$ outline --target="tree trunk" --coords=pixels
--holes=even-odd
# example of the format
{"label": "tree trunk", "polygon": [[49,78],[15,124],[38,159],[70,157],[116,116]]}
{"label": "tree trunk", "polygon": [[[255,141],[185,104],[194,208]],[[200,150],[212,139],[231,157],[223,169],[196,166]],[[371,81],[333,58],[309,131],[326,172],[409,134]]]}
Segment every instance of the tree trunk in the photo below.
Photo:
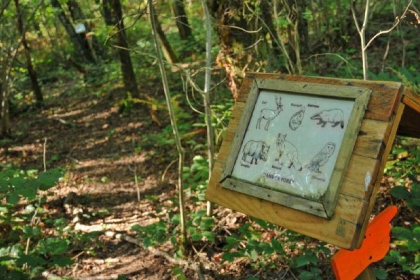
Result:
{"label": "tree trunk", "polygon": [[170,3],[171,10],[175,18],[176,23],[179,33],[180,39],[183,40],[188,40],[192,35],[192,30],[187,18],[184,5],[184,1],[182,0],[171,0]]}
{"label": "tree trunk", "polygon": [[158,36],[162,49],[162,51],[167,61],[172,64],[178,62],[178,59],[169,42],[167,39],[165,34],[158,19],[157,14],[154,14],[156,26],[156,32]]}
{"label": "tree trunk", "polygon": [[37,74],[33,66],[31,58],[31,52],[28,44],[26,38],[26,31],[24,30],[21,10],[20,9],[19,0],[14,0],[16,9],[17,17],[17,26],[20,33],[22,37],[22,45],[24,46],[25,54],[27,65],[28,72],[32,85],[33,90],[36,98],[37,104],[38,106],[42,106],[43,100],[43,95],[40,87],[38,81]]}
{"label": "tree trunk", "polygon": [[90,62],[94,62],[94,60],[92,56],[88,50],[88,46],[86,41],[76,33],[70,21],[66,15],[65,14],[59,1],[57,0],[51,0],[51,5],[58,10],[58,17],[70,38],[75,49],[78,54],[77,56],[81,56],[85,61]]}
{"label": "tree trunk", "polygon": [[103,0],[103,4],[105,21],[108,25],[115,25],[117,30],[116,36],[114,36],[118,54],[120,59],[122,75],[125,88],[134,96],[138,96],[138,88],[135,75],[133,68],[131,59],[130,54],[128,48],[128,43],[126,37],[123,19],[122,14],[122,10],[120,0]]}
{"label": "tree trunk", "polygon": [[255,48],[247,48],[253,46],[259,36],[256,32],[249,19],[252,17],[252,12],[247,9],[242,1],[230,0],[213,0],[208,2],[209,11],[216,21],[218,35],[221,49],[218,54],[217,61],[219,65],[225,68],[226,73],[230,89],[234,98],[237,99],[239,84],[241,83],[246,71],[253,68],[252,63],[256,60],[251,58],[255,56]]}
{"label": "tree trunk", "polygon": [[105,50],[102,45],[92,31],[89,25],[86,21],[86,17],[77,1],[73,0],[68,0],[67,4],[70,12],[70,15],[74,23],[83,23],[86,28],[86,32],[83,33],[83,35],[86,39],[88,43],[89,51],[97,63],[97,57],[99,56],[104,59],[106,58]]}
{"label": "tree trunk", "polygon": [[[9,113],[8,88],[8,69],[9,71],[8,63],[9,57],[6,57],[2,62],[2,75],[0,83],[0,133],[2,136],[6,136],[6,137],[10,135],[10,122]],[[7,56],[10,54],[6,54]]]}
{"label": "tree trunk", "polygon": [[280,57],[282,53],[281,48],[279,43],[281,39],[279,37],[273,22],[272,15],[272,7],[270,7],[270,3],[266,0],[261,0],[260,5],[263,19],[266,24],[267,30],[272,41],[273,53],[275,57]]}
{"label": "tree trunk", "polygon": [[74,0],[68,0],[67,4],[70,12],[70,15],[74,22],[80,21],[84,21],[86,19],[84,14],[78,3]]}

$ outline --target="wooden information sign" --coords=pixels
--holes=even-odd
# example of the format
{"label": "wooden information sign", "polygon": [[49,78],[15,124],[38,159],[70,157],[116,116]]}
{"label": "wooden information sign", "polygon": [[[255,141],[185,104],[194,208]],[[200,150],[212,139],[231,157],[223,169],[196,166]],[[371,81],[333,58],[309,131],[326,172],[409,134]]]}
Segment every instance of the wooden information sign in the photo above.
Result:
{"label": "wooden information sign", "polygon": [[213,170],[206,194],[207,199],[227,207],[273,223],[346,249],[354,249],[361,245],[385,164],[397,131],[409,136],[419,136],[420,98],[399,83],[293,76],[289,75],[252,73],[245,78]]}
{"label": "wooden information sign", "polygon": [[[332,86],[309,83],[292,82],[270,79],[255,79],[251,88],[221,180],[221,185],[226,188],[277,203],[322,217],[328,218],[333,215],[339,186],[349,161],[371,90],[364,88],[341,86]],[[272,104],[277,106],[271,109]]]}

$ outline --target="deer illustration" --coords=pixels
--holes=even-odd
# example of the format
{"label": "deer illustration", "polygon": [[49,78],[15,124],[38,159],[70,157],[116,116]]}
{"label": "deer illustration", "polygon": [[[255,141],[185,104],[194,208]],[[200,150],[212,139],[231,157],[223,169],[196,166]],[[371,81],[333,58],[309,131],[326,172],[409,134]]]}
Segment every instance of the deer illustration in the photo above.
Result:
{"label": "deer illustration", "polygon": [[278,116],[283,109],[283,105],[281,103],[281,98],[279,97],[275,97],[277,108],[276,110],[267,109],[263,109],[260,111],[260,115],[257,121],[256,128],[259,129],[260,129],[261,123],[263,119],[266,121],[266,124],[264,129],[267,131],[271,121]]}

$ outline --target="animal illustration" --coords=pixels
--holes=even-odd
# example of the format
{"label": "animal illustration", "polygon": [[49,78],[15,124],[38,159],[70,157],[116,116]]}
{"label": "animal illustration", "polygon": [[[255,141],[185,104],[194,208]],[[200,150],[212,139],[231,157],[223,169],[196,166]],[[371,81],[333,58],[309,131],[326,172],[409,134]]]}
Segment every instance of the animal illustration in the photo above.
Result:
{"label": "animal illustration", "polygon": [[300,110],[293,114],[291,118],[290,117],[289,125],[290,129],[291,129],[294,131],[300,126],[303,120],[305,111],[305,107],[303,106]]}
{"label": "animal illustration", "polygon": [[263,128],[267,131],[270,124],[272,120],[278,116],[283,109],[283,105],[281,103],[281,98],[279,97],[277,97],[275,98],[277,107],[276,110],[267,109],[263,109],[260,111],[260,115],[257,121],[256,128],[259,129],[260,129],[262,120],[264,119],[266,122],[265,128]]}
{"label": "animal illustration", "polygon": [[275,160],[280,160],[280,158],[284,156],[287,160],[286,162],[289,169],[293,166],[293,167],[299,171],[303,170],[302,169],[302,166],[298,159],[298,151],[296,147],[291,143],[287,141],[286,142],[286,138],[287,134],[283,134],[279,133],[277,139],[276,144],[278,148],[279,157]]}
{"label": "animal illustration", "polygon": [[247,156],[251,156],[251,165],[254,161],[254,164],[258,164],[258,159],[260,159],[264,161],[267,161],[268,157],[268,153],[270,148],[264,141],[259,141],[249,140],[245,145],[243,149],[243,153],[242,158],[243,161],[247,162]]}
{"label": "animal illustration", "polygon": [[317,173],[321,173],[322,172],[318,169],[321,167],[326,164],[328,160],[334,152],[335,150],[336,144],[332,142],[328,142],[322,149],[321,151],[317,153],[315,157],[311,160],[309,164],[304,167],[308,169],[310,169],[309,170]]}
{"label": "animal illustration", "polygon": [[311,120],[318,120],[318,125],[322,125],[320,126],[324,128],[327,123],[331,123],[332,127],[336,127],[339,123],[341,128],[344,128],[344,115],[342,110],[340,109],[331,109],[329,110],[324,110],[318,113],[317,113],[311,117]]}

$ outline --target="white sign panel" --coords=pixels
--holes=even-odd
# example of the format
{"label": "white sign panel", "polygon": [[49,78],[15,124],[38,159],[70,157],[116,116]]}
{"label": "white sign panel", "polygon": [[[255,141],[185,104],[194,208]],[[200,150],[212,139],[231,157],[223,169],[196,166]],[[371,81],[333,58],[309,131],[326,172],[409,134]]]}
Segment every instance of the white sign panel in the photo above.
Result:
{"label": "white sign panel", "polygon": [[291,94],[277,91],[261,90],[257,99],[236,160],[232,172],[232,177],[275,190],[311,199],[317,199],[323,196],[328,187],[345,133],[354,105],[354,100],[348,99],[334,99],[315,96]]}

